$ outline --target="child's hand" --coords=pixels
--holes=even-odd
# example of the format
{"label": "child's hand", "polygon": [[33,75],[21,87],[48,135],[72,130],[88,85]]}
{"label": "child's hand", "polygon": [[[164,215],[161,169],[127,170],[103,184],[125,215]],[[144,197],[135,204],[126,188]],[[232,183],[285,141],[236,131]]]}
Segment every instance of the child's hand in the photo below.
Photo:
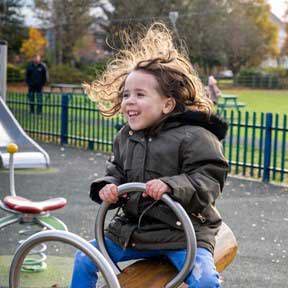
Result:
{"label": "child's hand", "polygon": [[99,192],[99,196],[101,200],[110,203],[116,203],[118,200],[118,187],[114,184],[106,184]]}
{"label": "child's hand", "polygon": [[146,183],[146,190],[143,194],[143,197],[149,196],[156,200],[159,200],[164,193],[167,192],[172,192],[171,188],[165,183],[158,179],[154,179],[149,181]]}

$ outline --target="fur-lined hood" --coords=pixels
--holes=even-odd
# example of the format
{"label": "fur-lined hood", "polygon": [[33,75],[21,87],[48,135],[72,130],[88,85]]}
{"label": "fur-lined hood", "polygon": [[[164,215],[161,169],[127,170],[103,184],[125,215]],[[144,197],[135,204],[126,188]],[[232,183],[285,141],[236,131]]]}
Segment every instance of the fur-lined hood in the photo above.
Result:
{"label": "fur-lined hood", "polygon": [[183,112],[175,113],[171,114],[161,120],[161,122],[147,130],[145,132],[146,135],[156,135],[162,129],[166,130],[177,127],[183,125],[188,125],[199,126],[204,128],[213,133],[220,141],[224,139],[227,133],[228,128],[228,124],[218,115],[214,114],[209,115],[203,112],[187,110]]}
{"label": "fur-lined hood", "polygon": [[196,126],[200,126],[208,130],[214,134],[215,135],[216,135],[219,140],[223,140],[225,137],[227,133],[228,129],[228,124],[219,116],[215,114],[211,114],[210,116],[205,113],[196,111],[184,111],[186,112],[173,114],[171,116],[167,117],[163,128],[167,126],[170,126],[169,123],[178,123],[191,125]]}

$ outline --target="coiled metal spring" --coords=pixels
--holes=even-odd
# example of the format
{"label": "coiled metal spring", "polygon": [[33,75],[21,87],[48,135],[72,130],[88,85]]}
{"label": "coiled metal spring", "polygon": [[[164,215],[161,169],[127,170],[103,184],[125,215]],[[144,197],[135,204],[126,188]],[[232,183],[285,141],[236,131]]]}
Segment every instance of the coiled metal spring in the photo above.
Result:
{"label": "coiled metal spring", "polygon": [[[45,243],[41,243],[41,244],[32,249],[28,255],[25,259],[21,268],[21,271],[26,272],[40,272],[46,269],[47,265],[45,262],[46,258],[47,260],[47,256],[44,252],[47,250],[47,246]],[[32,223],[27,225],[17,233],[23,236],[26,236],[26,238],[18,241],[19,245],[25,241],[28,237],[38,232],[48,229],[44,228],[40,229],[38,225]]]}

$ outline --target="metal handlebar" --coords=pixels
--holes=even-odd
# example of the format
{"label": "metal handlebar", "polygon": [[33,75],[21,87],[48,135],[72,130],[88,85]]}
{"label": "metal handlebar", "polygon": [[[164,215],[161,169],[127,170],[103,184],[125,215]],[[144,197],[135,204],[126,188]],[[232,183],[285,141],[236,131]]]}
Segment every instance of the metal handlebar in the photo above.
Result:
{"label": "metal handlebar", "polygon": [[[167,194],[162,194],[161,200],[168,206],[169,206],[179,219],[183,226],[184,231],[186,238],[187,243],[186,248],[187,251],[185,261],[183,267],[173,279],[165,285],[165,288],[169,288],[178,287],[186,278],[193,267],[195,259],[197,245],[195,232],[191,221],[189,217],[184,209],[179,203],[175,201]],[[95,225],[95,237],[99,247],[100,252],[102,253],[113,269],[116,274],[120,273],[119,269],[116,266],[111,259],[107,251],[105,246],[104,235],[104,224],[106,215],[110,204],[103,201],[98,212]],[[143,183],[133,182],[118,186],[118,192],[120,196],[126,193],[135,192],[144,192],[146,189],[146,185]]]}
{"label": "metal handlebar", "polygon": [[14,256],[10,267],[9,280],[9,288],[19,288],[19,276],[21,267],[25,257],[33,248],[43,242],[53,241],[57,241],[71,245],[80,250],[91,258],[94,263],[96,264],[110,288],[121,288],[117,277],[113,271],[109,264],[102,254],[93,246],[88,242],[79,236],[73,233],[65,231],[53,230],[48,230],[33,235],[26,240],[18,247]]}

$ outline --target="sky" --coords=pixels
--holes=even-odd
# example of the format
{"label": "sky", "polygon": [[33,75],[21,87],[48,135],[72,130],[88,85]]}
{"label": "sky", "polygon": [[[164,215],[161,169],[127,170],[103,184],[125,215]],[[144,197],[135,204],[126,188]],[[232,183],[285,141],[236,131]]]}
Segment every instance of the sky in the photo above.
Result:
{"label": "sky", "polygon": [[285,0],[268,0],[268,2],[270,5],[272,9],[271,9],[273,13],[281,19],[283,19],[283,18],[286,8],[288,5],[285,5]]}

